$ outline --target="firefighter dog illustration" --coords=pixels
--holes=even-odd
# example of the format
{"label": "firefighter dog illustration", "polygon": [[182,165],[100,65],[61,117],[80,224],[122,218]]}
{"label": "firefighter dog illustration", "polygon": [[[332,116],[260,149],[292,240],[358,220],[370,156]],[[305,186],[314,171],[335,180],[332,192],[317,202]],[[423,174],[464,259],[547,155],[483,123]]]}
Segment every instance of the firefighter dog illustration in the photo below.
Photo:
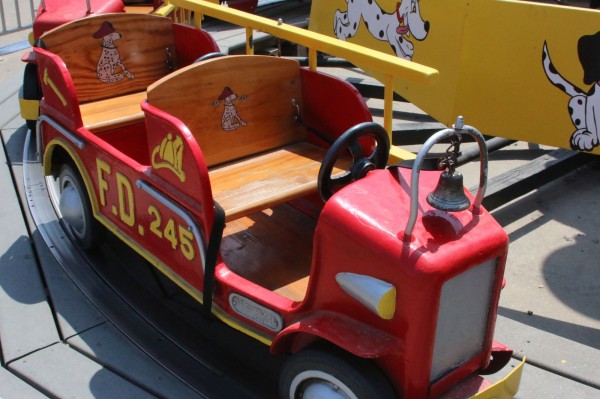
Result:
{"label": "firefighter dog illustration", "polygon": [[222,129],[226,131],[231,131],[235,130],[241,126],[246,126],[247,124],[238,114],[236,107],[233,103],[237,96],[229,87],[225,87],[219,97],[217,102],[224,102],[224,109],[222,117]]}
{"label": "firefighter dog illustration", "polygon": [[591,86],[587,92],[576,86],[561,75],[551,60],[547,44],[544,43],[542,59],[544,70],[551,83],[569,96],[568,111],[576,131],[571,135],[570,144],[573,150],[590,151],[599,145],[600,133],[600,88],[598,83],[600,76],[600,31],[595,34],[581,37],[578,42],[578,57],[584,72],[583,83]]}
{"label": "firefighter dog illustration", "polygon": [[414,53],[414,46],[409,37],[421,41],[427,37],[430,25],[428,21],[424,21],[421,14],[418,0],[403,0],[397,3],[394,13],[386,13],[375,0],[347,0],[348,7],[346,11],[336,10],[334,24],[335,35],[342,40],[347,40],[355,35],[362,19],[369,32],[375,39],[388,42],[396,55],[404,59],[412,60]]}
{"label": "firefighter dog illustration", "polygon": [[[104,21],[99,30],[92,35],[96,39],[102,39],[102,52],[97,65],[97,74],[100,81],[107,83],[112,83],[120,81],[125,77],[129,79],[134,79],[134,75],[128,71],[122,61],[119,53],[115,45],[115,41],[121,38],[121,34],[115,30],[112,24],[108,21]],[[122,73],[117,72],[117,67],[121,69]]]}

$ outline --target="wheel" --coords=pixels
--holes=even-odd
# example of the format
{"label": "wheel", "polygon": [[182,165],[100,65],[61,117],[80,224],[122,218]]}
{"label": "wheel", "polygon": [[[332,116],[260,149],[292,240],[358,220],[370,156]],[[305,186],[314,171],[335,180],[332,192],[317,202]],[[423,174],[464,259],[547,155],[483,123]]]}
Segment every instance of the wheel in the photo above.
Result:
{"label": "wheel", "polygon": [[[23,99],[28,100],[32,100],[39,101],[42,97],[42,93],[37,73],[37,65],[28,63],[25,67],[22,92]],[[27,127],[32,131],[30,132],[35,133],[36,129],[37,120],[28,119],[26,121]]]}
{"label": "wheel", "polygon": [[397,398],[391,386],[383,374],[371,361],[354,357],[341,351],[326,351],[318,349],[307,349],[291,357],[284,366],[280,378],[280,398],[291,399],[301,398],[306,399],[326,399],[330,398],[361,399],[376,398],[380,399]]}
{"label": "wheel", "polygon": [[[371,122],[366,122],[356,125],[345,132],[336,140],[326,153],[319,171],[318,182],[319,193],[324,201],[327,201],[334,193],[338,189],[365,176],[371,170],[385,168],[389,157],[390,145],[389,137],[386,131],[378,124]],[[331,175],[335,164],[339,158],[347,149],[349,149],[353,159],[353,161],[348,171],[340,176],[332,177]],[[373,151],[369,156],[365,156],[362,148],[359,143],[359,139],[367,136],[375,139],[377,145]]]}
{"label": "wheel", "polygon": [[69,232],[75,240],[83,249],[88,250],[97,247],[102,241],[104,233],[104,229],[94,217],[88,195],[84,184],[79,174],[71,164],[67,163],[61,166],[58,179],[59,187],[59,210],[63,221],[64,221]]}

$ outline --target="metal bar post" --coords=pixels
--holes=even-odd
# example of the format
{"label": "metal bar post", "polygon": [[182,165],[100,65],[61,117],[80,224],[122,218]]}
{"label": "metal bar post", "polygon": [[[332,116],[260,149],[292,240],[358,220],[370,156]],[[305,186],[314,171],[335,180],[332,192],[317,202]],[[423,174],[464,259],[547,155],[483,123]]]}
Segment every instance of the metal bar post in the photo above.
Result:
{"label": "metal bar post", "polygon": [[253,31],[254,31],[252,27],[246,27],[246,54],[249,55],[253,55],[254,53],[253,38]]}

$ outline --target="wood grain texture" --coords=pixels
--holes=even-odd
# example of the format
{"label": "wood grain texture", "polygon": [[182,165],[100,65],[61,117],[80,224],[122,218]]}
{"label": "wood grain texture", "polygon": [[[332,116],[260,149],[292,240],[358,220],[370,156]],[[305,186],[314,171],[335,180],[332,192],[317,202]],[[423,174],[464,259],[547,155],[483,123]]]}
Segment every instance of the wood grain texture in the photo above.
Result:
{"label": "wood grain texture", "polygon": [[[299,65],[297,61],[269,56],[227,56],[201,62],[182,69],[160,80],[148,88],[148,103],[180,119],[189,129],[198,143],[207,162],[213,197],[224,209],[228,221],[317,192],[319,170],[327,149],[305,142],[306,130],[295,118],[302,109],[302,91]],[[225,102],[230,104],[230,111],[236,113],[235,126],[225,126]]]}
{"label": "wood grain texture", "polygon": [[[304,142],[300,142],[295,144],[283,147],[209,170],[209,174],[214,199],[224,208],[227,222],[259,210],[269,208],[288,201],[317,192],[318,186],[318,174],[326,149]],[[334,174],[340,172],[336,167]],[[344,166],[350,162],[343,161]]]}
{"label": "wood grain texture", "polygon": [[[152,15],[116,13],[92,16],[65,24],[42,35],[41,39],[45,48],[61,57],[70,73],[76,88],[78,100],[82,103],[145,90],[151,84],[170,72],[167,66],[167,48],[169,48],[173,58],[174,67],[176,67],[176,58],[171,19]],[[107,83],[100,80],[98,74],[98,66],[103,53],[103,38],[98,33],[105,22],[109,22],[120,37],[113,42],[122,63],[134,78],[125,77],[118,81]],[[116,67],[114,73],[123,73],[122,67]]]}
{"label": "wood grain texture", "polygon": [[[291,104],[294,100],[302,111],[302,97],[299,65],[296,61],[276,57],[258,56],[228,56],[209,60],[188,66],[151,85],[148,89],[148,102],[153,105],[179,118],[191,131],[203,152],[208,166],[212,166],[305,139],[306,131],[296,120],[297,108]],[[239,126],[232,130],[224,129],[223,121],[225,110],[225,101],[222,97],[227,88],[237,96],[231,102],[238,116],[244,121],[245,126],[238,121]]]}
{"label": "wood grain texture", "polygon": [[264,210],[228,223],[225,229],[221,249],[221,254],[227,266],[237,274],[255,283],[290,299],[298,301],[303,299],[307,291],[312,255],[312,241],[316,224],[316,220],[300,212],[288,205],[282,205],[271,209]]}
{"label": "wood grain texture", "polygon": [[80,110],[84,126],[89,130],[95,133],[99,133],[104,131],[142,122],[144,119],[144,115],[141,109],[141,103],[146,97],[146,91],[130,94],[87,103],[80,105]]}

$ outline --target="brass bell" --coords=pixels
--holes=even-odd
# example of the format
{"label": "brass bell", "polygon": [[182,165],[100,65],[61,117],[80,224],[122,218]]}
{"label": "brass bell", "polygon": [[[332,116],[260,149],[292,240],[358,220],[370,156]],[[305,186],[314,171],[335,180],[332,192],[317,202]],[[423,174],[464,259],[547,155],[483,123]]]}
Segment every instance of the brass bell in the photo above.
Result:
{"label": "brass bell", "polygon": [[439,210],[450,212],[456,212],[466,210],[470,205],[470,201],[465,194],[463,184],[463,176],[459,172],[452,170],[445,170],[441,175],[435,190],[427,196],[427,202],[433,207]]}

